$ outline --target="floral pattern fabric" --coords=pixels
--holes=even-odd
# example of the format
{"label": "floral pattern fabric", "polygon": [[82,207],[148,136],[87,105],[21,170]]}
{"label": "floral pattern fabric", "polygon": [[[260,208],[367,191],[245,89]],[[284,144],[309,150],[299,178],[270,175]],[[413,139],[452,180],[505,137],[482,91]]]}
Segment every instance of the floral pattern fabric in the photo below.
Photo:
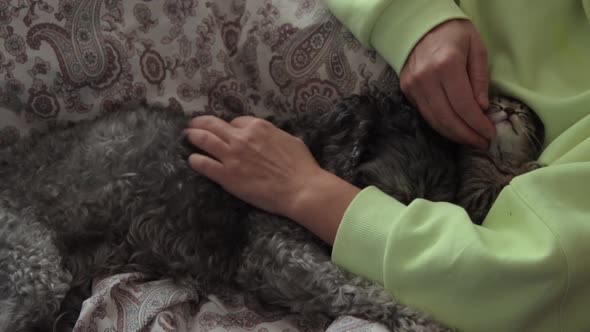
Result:
{"label": "floral pattern fabric", "polygon": [[[394,92],[398,87],[396,75],[374,51],[365,49],[327,10],[320,0],[0,0],[0,148],[13,144],[23,137],[41,132],[58,124],[92,118],[101,112],[108,112],[118,105],[139,100],[192,114],[211,114],[220,115],[251,114],[259,116],[295,117],[308,112],[320,112],[330,109],[345,96],[375,89]],[[97,283],[92,296],[85,303],[75,331],[316,331],[328,329],[332,331],[385,331],[382,326],[344,316],[335,322],[309,322],[297,316],[262,308],[246,294],[227,290],[206,299],[199,299],[187,290],[166,281],[145,281],[137,274],[115,276]]]}

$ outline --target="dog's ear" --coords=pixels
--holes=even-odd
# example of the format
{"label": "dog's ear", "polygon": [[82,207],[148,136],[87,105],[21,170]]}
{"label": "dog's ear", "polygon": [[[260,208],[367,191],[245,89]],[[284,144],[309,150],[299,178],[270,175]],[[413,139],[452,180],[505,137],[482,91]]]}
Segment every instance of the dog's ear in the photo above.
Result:
{"label": "dog's ear", "polygon": [[381,117],[379,107],[373,97],[353,95],[344,99],[331,111],[321,115],[317,120],[315,133],[310,140],[309,148],[323,168],[349,181],[353,179],[354,171],[359,164],[368,144],[372,130]]}

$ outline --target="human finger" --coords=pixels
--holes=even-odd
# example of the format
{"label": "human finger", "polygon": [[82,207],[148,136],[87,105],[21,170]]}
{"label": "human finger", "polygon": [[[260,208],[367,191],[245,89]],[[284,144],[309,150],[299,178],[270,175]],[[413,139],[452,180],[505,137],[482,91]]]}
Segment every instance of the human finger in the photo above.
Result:
{"label": "human finger", "polygon": [[444,136],[458,143],[471,145],[483,148],[487,147],[488,143],[483,137],[478,134],[453,111],[441,84],[434,83],[426,88],[421,95],[429,97],[419,98],[414,97],[418,104],[417,104],[426,120],[432,127]]}
{"label": "human finger", "polygon": [[190,155],[188,159],[189,166],[196,172],[201,174],[215,182],[220,184],[223,188],[223,180],[227,178],[224,173],[224,167],[222,163],[214,159],[204,155],[195,153]]}
{"label": "human finger", "polygon": [[495,129],[489,119],[485,116],[483,111],[478,103],[474,98],[474,94],[468,78],[466,69],[461,66],[449,67],[449,72],[442,76],[444,80],[442,83],[447,99],[454,112],[470,127],[479,135],[491,140],[495,135]]}
{"label": "human finger", "polygon": [[488,94],[489,84],[489,75],[487,50],[479,34],[476,33],[471,35],[469,43],[469,48],[467,68],[469,78],[474,94],[474,96],[482,109],[487,109],[489,105],[489,98]]}
{"label": "human finger", "polygon": [[222,160],[227,154],[229,150],[228,144],[210,131],[205,130],[196,128],[189,128],[185,130],[186,136],[189,142],[198,148],[217,159]]}
{"label": "human finger", "polygon": [[235,118],[229,123],[233,126],[238,128],[242,128],[246,127],[254,122],[260,121],[264,121],[262,119],[251,116],[240,116]]}
{"label": "human finger", "polygon": [[191,119],[188,126],[189,128],[205,130],[212,133],[221,139],[226,142],[230,142],[230,136],[233,128],[230,124],[223,120],[214,116],[206,115],[204,116],[199,116]]}

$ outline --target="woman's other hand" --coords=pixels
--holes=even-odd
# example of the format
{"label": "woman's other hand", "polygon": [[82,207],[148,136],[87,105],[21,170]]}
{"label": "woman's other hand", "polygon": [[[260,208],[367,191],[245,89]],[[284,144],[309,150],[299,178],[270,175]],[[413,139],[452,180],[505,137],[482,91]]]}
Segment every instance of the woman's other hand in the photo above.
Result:
{"label": "woman's other hand", "polygon": [[456,142],[485,148],[495,134],[495,128],[483,113],[488,106],[488,87],[489,83],[486,48],[474,25],[466,20],[452,20],[441,24],[425,35],[414,48],[401,71],[401,89],[408,99],[413,102],[430,125],[441,134]]}

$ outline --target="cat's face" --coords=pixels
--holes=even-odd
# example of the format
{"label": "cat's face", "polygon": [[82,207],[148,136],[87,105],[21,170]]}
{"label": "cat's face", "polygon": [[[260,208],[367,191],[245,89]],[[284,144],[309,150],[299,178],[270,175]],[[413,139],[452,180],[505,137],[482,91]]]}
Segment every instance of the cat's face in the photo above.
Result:
{"label": "cat's face", "polygon": [[489,152],[493,157],[502,160],[508,160],[517,163],[525,161],[536,160],[542,149],[545,134],[543,124],[539,117],[528,107],[522,103],[510,98],[496,96],[491,98],[489,107],[486,114],[496,127],[497,135],[490,143]]}

